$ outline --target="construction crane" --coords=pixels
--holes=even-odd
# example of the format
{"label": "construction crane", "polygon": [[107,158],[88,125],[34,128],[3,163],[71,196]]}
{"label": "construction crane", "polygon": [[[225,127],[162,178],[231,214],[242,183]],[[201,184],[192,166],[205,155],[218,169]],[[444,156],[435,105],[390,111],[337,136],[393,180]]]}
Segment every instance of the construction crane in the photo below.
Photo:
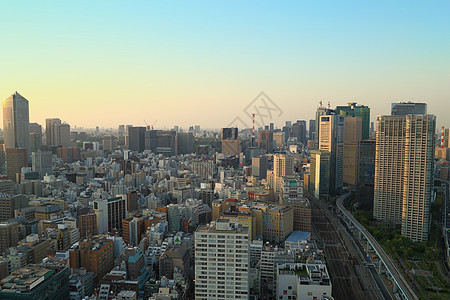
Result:
{"label": "construction crane", "polygon": [[154,120],[156,121],[151,125],[151,128],[153,131],[154,127],[154,126],[158,120]]}
{"label": "construction crane", "polygon": [[150,127],[144,118],[144,122],[146,126],[147,130],[150,130]]}

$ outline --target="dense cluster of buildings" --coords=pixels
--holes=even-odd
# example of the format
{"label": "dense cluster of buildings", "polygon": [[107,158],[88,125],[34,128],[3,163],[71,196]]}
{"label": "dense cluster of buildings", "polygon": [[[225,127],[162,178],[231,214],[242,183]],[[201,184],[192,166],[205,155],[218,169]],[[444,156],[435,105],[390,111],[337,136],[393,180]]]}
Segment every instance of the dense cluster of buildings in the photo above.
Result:
{"label": "dense cluster of buildings", "polygon": [[401,224],[402,233],[413,240],[425,241],[428,235],[429,211],[434,163],[435,117],[426,113],[426,106],[401,103],[392,108],[392,116],[378,116],[376,129],[370,126],[370,108],[354,103],[334,109],[319,106],[315,120],[305,121],[287,122],[282,129],[276,129],[273,123],[263,128],[253,129],[223,128],[219,131],[200,130],[198,125],[187,129],[156,130],[151,126],[141,127],[122,125],[115,131],[108,132],[75,130],[57,118],[46,119],[45,134],[39,124],[28,122],[28,101],[16,92],[3,102],[4,119],[2,148],[0,152],[0,228],[0,299],[63,299],[282,299],[325,299],[332,295],[332,286],[323,255],[311,233],[311,206],[304,193],[324,199],[343,193],[344,188],[353,187],[361,208],[373,209],[375,217],[382,221]]}

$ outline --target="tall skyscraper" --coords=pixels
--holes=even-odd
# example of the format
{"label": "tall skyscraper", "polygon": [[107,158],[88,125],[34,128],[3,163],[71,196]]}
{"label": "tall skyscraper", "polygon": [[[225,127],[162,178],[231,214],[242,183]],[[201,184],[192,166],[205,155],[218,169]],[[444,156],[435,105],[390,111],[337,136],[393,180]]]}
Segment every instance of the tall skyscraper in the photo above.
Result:
{"label": "tall skyscraper", "polygon": [[330,191],[329,187],[330,181],[330,152],[326,151],[316,150],[311,150],[310,169],[310,180],[308,192],[313,195],[317,198],[328,198]]}
{"label": "tall skyscraper", "polygon": [[26,149],[28,154],[30,154],[29,117],[29,101],[15,91],[15,93],[3,101],[3,123],[4,139],[5,149],[24,148]]}
{"label": "tall skyscraper", "polygon": [[30,139],[30,151],[32,152],[41,150],[42,138],[42,126],[36,123],[30,123],[29,125]]}
{"label": "tall skyscraper", "polygon": [[358,158],[358,142],[361,141],[362,131],[362,119],[359,117],[345,117],[345,127],[344,150],[343,173],[343,179],[344,183],[354,186],[356,186],[357,182]]}
{"label": "tall skyscraper", "polygon": [[391,103],[391,115],[395,115],[397,116],[411,114],[427,114],[427,104],[425,103],[416,103],[412,102],[407,102]]}
{"label": "tall skyscraper", "polygon": [[139,152],[143,152],[145,148],[145,139],[146,127],[130,127],[128,130],[128,142],[129,150]]}
{"label": "tall skyscraper", "polygon": [[50,146],[51,145],[66,147],[70,147],[70,125],[66,123],[62,123],[59,118],[46,118],[46,144]]}
{"label": "tall skyscraper", "polygon": [[228,156],[233,156],[239,154],[241,151],[241,143],[240,139],[238,135],[238,128],[222,128],[222,153],[223,153]]}
{"label": "tall skyscraper", "polygon": [[436,118],[432,115],[406,115],[405,149],[403,183],[402,220],[402,235],[409,238],[413,241],[427,241],[429,232],[431,199],[433,190],[433,178],[434,158]]}
{"label": "tall skyscraper", "polygon": [[212,299],[249,299],[249,229],[238,224],[232,222],[228,219],[220,219],[208,225],[200,225],[195,233],[195,299],[201,300]]}
{"label": "tall skyscraper", "polygon": [[362,140],[365,140],[370,138],[370,108],[367,106],[363,105],[359,105],[358,106],[356,102],[349,102],[347,106],[337,106],[335,112],[336,110],[336,114],[339,114],[344,116],[353,117],[360,117],[362,120]]}
{"label": "tall skyscraper", "polygon": [[117,143],[116,141],[116,137],[111,135],[105,135],[103,138],[103,150],[106,151],[114,151],[116,147]]}
{"label": "tall skyscraper", "polygon": [[222,128],[221,132],[221,136],[222,140],[236,140],[238,137],[238,128],[232,127],[234,128]]}
{"label": "tall skyscraper", "polygon": [[267,175],[267,167],[268,161],[266,156],[260,156],[256,157],[253,157],[252,160],[252,176],[257,177],[261,180],[262,179],[266,179]]}
{"label": "tall skyscraper", "polygon": [[375,159],[376,140],[371,139],[369,140],[358,141],[358,170],[357,172],[358,178],[356,190],[356,197],[360,205],[361,209],[369,210],[373,208],[374,190]]}
{"label": "tall skyscraper", "polygon": [[178,134],[176,130],[173,130],[176,132],[177,146],[177,154],[186,154],[193,153],[194,151],[194,137],[192,133],[191,132],[183,133],[179,133]]}
{"label": "tall skyscraper", "polygon": [[267,153],[273,153],[273,132],[268,130],[261,130],[260,132],[259,143],[260,149],[266,152]]}
{"label": "tall skyscraper", "polygon": [[374,217],[378,220],[402,224],[402,235],[414,241],[428,241],[430,206],[432,189],[433,169],[436,119],[434,115],[412,114],[406,115],[378,116],[377,121],[374,193]]}
{"label": "tall skyscraper", "polygon": [[299,142],[303,144],[304,146],[306,143],[306,121],[304,120],[298,120],[297,122],[292,125],[292,135],[290,136],[297,138],[297,142]]}
{"label": "tall skyscraper", "polygon": [[340,193],[343,187],[343,173],[344,151],[345,121],[345,117],[338,115],[325,115],[320,117],[319,130],[319,142],[318,149],[324,151],[330,152],[330,172],[329,179],[330,177],[329,189],[331,194]]}
{"label": "tall skyscraper", "polygon": [[177,134],[174,130],[151,130],[145,132],[145,137],[144,148],[151,151],[156,154],[162,154],[166,156],[172,156],[176,155],[178,151]]}
{"label": "tall skyscraper", "polygon": [[58,137],[57,126],[61,124],[61,120],[58,118],[47,118],[46,121],[46,145],[58,145],[58,141],[57,143]]}
{"label": "tall skyscraper", "polygon": [[322,102],[320,102],[320,106],[318,108],[316,112],[315,125],[315,139],[314,146],[315,144],[315,149],[319,149],[319,144],[320,126],[320,120],[321,116],[327,115],[331,115],[335,114],[334,110],[332,110],[329,108],[324,107],[322,104]]}
{"label": "tall skyscraper", "polygon": [[315,138],[315,120],[309,120],[309,132],[308,130],[309,136],[309,140],[313,140],[314,142]]}

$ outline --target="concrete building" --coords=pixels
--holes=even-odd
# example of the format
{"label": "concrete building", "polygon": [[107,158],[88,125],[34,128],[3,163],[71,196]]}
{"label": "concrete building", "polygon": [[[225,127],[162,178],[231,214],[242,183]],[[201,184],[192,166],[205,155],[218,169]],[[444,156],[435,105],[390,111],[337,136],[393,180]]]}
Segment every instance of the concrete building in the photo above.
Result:
{"label": "concrete building", "polygon": [[320,261],[309,261],[306,263],[300,263],[280,264],[276,266],[277,295],[276,299],[281,299],[285,300],[292,299],[302,300],[319,299],[326,299],[332,296],[332,284],[325,264]]}
{"label": "concrete building", "polygon": [[94,272],[97,281],[100,279],[112,269],[114,265],[113,244],[113,240],[99,236],[88,240],[84,240],[73,246],[69,249],[69,258],[70,268],[85,268],[87,272]]}
{"label": "concrete building", "polygon": [[19,176],[23,167],[27,167],[27,160],[28,162],[27,153],[27,149],[23,148],[17,148],[13,149],[6,149],[6,174],[8,178],[8,179],[12,180],[16,182],[19,182]]}
{"label": "concrete building", "polygon": [[280,243],[284,241],[293,230],[293,221],[294,211],[291,206],[269,205],[267,209],[263,215],[263,222],[264,226],[263,231],[263,237],[264,241],[268,241],[274,243]]}
{"label": "concrete building", "polygon": [[53,145],[56,146],[66,147],[70,147],[70,125],[66,123],[62,123],[59,118],[46,118],[46,144],[49,146]]}
{"label": "concrete building", "polygon": [[53,172],[52,157],[52,153],[49,151],[40,151],[36,152],[32,152],[32,170],[35,172],[39,172],[40,176],[40,178],[42,178],[46,175],[51,175]]}
{"label": "concrete building", "polygon": [[260,156],[256,157],[252,157],[252,176],[256,177],[261,180],[267,178],[267,175],[268,161],[266,156]]}
{"label": "concrete building", "polygon": [[97,223],[97,229],[98,233],[103,234],[101,233],[111,232],[115,229],[120,231],[122,228],[122,219],[125,219],[127,214],[126,199],[122,196],[113,198],[107,199],[94,200],[94,211],[96,215]]}
{"label": "concrete building", "polygon": [[78,217],[78,226],[80,233],[80,237],[83,238],[89,238],[97,234],[98,233],[97,228],[97,215],[93,212],[91,212],[86,214],[80,215]]}
{"label": "concrete building", "polygon": [[116,137],[111,135],[105,135],[103,138],[103,150],[106,151],[114,151],[117,145]]}
{"label": "concrete building", "polygon": [[195,298],[199,300],[228,298],[233,299],[249,299],[249,293],[248,271],[249,267],[249,240],[248,229],[225,219],[221,219],[208,225],[199,226],[195,234]]}
{"label": "concrete building", "polygon": [[276,196],[281,200],[283,193],[283,176],[290,176],[294,175],[294,157],[289,154],[280,154],[278,153],[274,155],[273,173],[268,173],[269,176],[267,178],[269,186],[273,189]]}
{"label": "concrete building", "polygon": [[25,267],[12,272],[9,276],[3,279],[0,283],[0,299],[34,299],[67,299],[69,295],[69,268],[65,266],[45,267],[41,265],[29,265]]}
{"label": "concrete building", "polygon": [[260,132],[259,141],[259,145],[260,149],[266,153],[273,153],[274,146],[273,137],[273,132],[269,130],[261,130]]}
{"label": "concrete building", "polygon": [[28,199],[24,196],[26,195],[12,195],[0,194],[0,222],[7,221],[15,217],[15,210],[19,210],[21,209],[29,206],[28,201]]}
{"label": "concrete building", "polygon": [[12,247],[17,246],[19,239],[19,234],[18,236],[19,230],[18,223],[16,222],[3,222],[1,223],[0,224],[0,254],[3,254],[5,250],[6,250],[10,247]]}
{"label": "concrete building", "polygon": [[309,193],[313,195],[317,198],[328,198],[330,191],[329,182],[330,184],[330,152],[326,151],[316,150],[311,151],[310,165],[309,188]]}
{"label": "concrete building", "polygon": [[181,270],[182,275],[186,278],[190,278],[190,257],[189,250],[187,246],[183,244],[177,244],[165,250],[163,254],[159,258],[159,277],[165,276],[169,279],[174,279],[175,268]]}

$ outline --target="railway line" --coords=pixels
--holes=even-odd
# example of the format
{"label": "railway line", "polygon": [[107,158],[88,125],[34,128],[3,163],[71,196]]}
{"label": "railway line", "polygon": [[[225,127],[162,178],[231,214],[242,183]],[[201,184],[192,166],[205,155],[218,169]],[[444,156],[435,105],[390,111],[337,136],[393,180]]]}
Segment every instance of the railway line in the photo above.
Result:
{"label": "railway line", "polygon": [[316,238],[324,243],[324,250],[326,258],[328,270],[333,284],[333,295],[336,300],[357,299],[379,299],[380,295],[376,292],[372,282],[373,281],[368,272],[358,261],[357,254],[345,247],[345,243],[340,236],[337,229],[333,223],[319,208],[313,201],[312,204],[312,218],[313,232]]}

